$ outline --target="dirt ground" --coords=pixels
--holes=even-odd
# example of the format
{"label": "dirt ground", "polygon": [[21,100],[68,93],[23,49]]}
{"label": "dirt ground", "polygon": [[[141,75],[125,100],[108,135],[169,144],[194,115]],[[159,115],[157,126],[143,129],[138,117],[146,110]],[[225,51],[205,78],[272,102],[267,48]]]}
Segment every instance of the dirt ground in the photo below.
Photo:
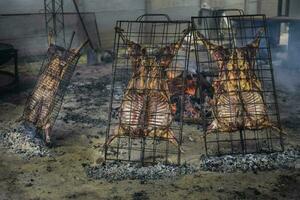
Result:
{"label": "dirt ground", "polygon": [[[62,108],[53,132],[55,146],[49,150],[56,156],[50,157],[35,157],[29,160],[23,159],[18,155],[10,152],[3,148],[0,151],[0,199],[86,199],[131,199],[135,200],[160,199],[300,199],[300,169],[286,170],[278,170],[263,172],[249,172],[221,173],[200,171],[194,174],[167,179],[146,181],[134,180],[129,180],[110,182],[103,180],[88,179],[84,170],[85,164],[95,164],[101,161],[101,153],[98,147],[103,143],[105,135],[105,123],[107,119],[107,110],[109,91],[108,86],[111,70],[111,63],[99,66],[78,66],[73,76],[71,85],[67,92]],[[20,66],[21,82],[18,88],[11,92],[0,96],[0,129],[8,126],[13,127],[17,118],[22,114],[27,95],[32,89],[38,69],[39,63],[31,63]],[[288,134],[285,139],[286,146],[296,146],[300,144],[299,124],[300,112],[300,94],[298,90],[290,91],[279,85],[278,90],[280,107],[282,114],[283,127]],[[183,159],[191,161],[199,159],[200,154],[204,153],[201,143],[201,137],[194,133],[185,133],[185,137],[191,136],[200,143],[190,142],[190,148],[186,149]]]}

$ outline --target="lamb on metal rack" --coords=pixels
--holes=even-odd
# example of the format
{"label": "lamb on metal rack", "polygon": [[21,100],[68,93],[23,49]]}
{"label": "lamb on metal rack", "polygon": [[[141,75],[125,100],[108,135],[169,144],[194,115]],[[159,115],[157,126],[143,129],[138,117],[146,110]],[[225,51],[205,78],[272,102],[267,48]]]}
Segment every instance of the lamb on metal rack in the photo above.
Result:
{"label": "lamb on metal rack", "polygon": [[263,93],[263,89],[260,81],[256,75],[254,70],[256,53],[260,43],[260,38],[261,30],[257,35],[255,39],[245,47],[235,48],[231,51],[228,49],[212,43],[197,31],[196,34],[198,38],[211,55],[214,61],[216,61],[218,68],[218,77],[213,81],[212,85],[214,89],[214,95],[210,103],[213,111],[213,120],[207,129],[207,133],[216,131],[227,132],[232,132],[244,129],[253,130],[257,130],[265,128],[273,128],[281,132],[270,120],[268,116],[267,107],[264,100]]}
{"label": "lamb on metal rack", "polygon": [[119,33],[124,43],[126,44],[133,71],[133,73],[125,91],[119,111],[119,124],[115,129],[112,136],[107,139],[105,145],[109,145],[116,137],[126,135],[133,137],[156,137],[169,140],[174,145],[178,146],[178,143],[171,128],[170,127],[173,120],[172,111],[172,105],[170,101],[170,93],[167,78],[168,80],[166,70],[170,65],[174,57],[181,46],[184,39],[187,33],[179,40],[176,43],[160,48],[155,56],[150,56],[148,53],[146,48],[142,48],[141,45],[127,39],[120,28],[116,27],[116,32]]}
{"label": "lamb on metal rack", "polygon": [[[22,117],[25,122],[30,124],[34,126],[39,132],[44,131],[43,136],[47,144],[51,143],[50,142],[50,132],[53,126],[63,100],[64,93],[74,71],[74,69],[80,56],[80,51],[87,42],[84,42],[79,48],[75,49],[65,49],[61,47],[51,44],[48,50],[48,61],[42,69],[41,73],[39,77],[36,85],[34,89],[29,97],[25,106],[25,109]],[[70,48],[73,38],[75,33],[73,33],[72,38],[70,44]]]}

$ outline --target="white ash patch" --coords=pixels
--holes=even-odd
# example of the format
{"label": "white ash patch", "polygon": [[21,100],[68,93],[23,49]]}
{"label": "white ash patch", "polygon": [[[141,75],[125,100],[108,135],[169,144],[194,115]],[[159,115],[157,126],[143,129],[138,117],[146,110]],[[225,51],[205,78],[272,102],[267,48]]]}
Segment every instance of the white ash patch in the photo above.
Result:
{"label": "white ash patch", "polygon": [[189,165],[184,165],[176,166],[166,165],[159,163],[152,166],[142,167],[138,164],[130,163],[126,163],[115,162],[111,163],[107,163],[106,165],[92,166],[85,166],[86,173],[89,178],[98,179],[104,179],[108,181],[117,181],[129,179],[130,180],[154,180],[159,179],[176,177],[182,175],[190,174],[194,173],[197,169]]}
{"label": "white ash patch", "polygon": [[33,157],[41,157],[48,156],[51,154],[50,153],[44,142],[40,138],[36,137],[36,133],[34,129],[29,127],[25,127],[24,125],[18,125],[18,127],[14,129],[0,131],[0,146],[4,146],[3,147],[8,149],[13,152],[19,154],[26,159],[29,159]]}
{"label": "white ash patch", "polygon": [[257,154],[235,155],[229,155],[217,157],[207,157],[203,156],[201,159],[201,169],[207,171],[227,172],[244,171],[242,172],[251,171],[262,171],[278,169],[295,169],[300,158],[300,151],[296,149],[287,149],[286,151],[267,154]]}

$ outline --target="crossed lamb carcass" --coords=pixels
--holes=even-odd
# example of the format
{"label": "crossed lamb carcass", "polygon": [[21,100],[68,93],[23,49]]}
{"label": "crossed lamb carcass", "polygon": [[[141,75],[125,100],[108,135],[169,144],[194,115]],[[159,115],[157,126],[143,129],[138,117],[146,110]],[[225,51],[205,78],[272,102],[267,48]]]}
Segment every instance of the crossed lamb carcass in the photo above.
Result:
{"label": "crossed lamb carcass", "polygon": [[129,40],[123,33],[122,29],[118,27],[114,28],[123,41],[127,46],[128,54],[131,61],[133,72],[130,80],[127,86],[126,91],[122,100],[119,112],[119,125],[114,130],[113,134],[106,141],[105,145],[109,145],[117,136],[127,135],[133,137],[156,137],[166,139],[176,146],[178,146],[178,142],[171,128],[170,127],[173,119],[172,112],[172,106],[170,100],[170,93],[167,78],[166,70],[170,65],[174,57],[182,45],[184,39],[189,32],[185,29],[183,37],[176,42],[167,46],[160,48],[157,53],[153,56],[148,55],[146,48],[142,48],[141,45]]}
{"label": "crossed lamb carcass", "polygon": [[214,95],[210,103],[212,107],[213,119],[212,123],[207,127],[207,133],[218,131],[225,132],[232,132],[245,129],[252,130],[257,130],[265,128],[273,128],[282,133],[282,131],[272,124],[269,119],[265,102],[263,96],[263,91],[261,83],[254,71],[256,53],[259,47],[262,30],[260,30],[254,40],[245,47],[237,48],[231,51],[228,49],[210,42],[200,33],[197,30],[196,35],[212,56],[213,60],[217,62],[218,70],[218,77],[213,81]]}

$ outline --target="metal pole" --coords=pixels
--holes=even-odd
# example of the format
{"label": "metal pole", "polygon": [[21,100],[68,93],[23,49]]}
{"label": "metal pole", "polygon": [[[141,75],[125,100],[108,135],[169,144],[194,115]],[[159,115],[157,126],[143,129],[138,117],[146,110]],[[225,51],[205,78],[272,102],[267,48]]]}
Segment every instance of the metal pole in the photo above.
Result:
{"label": "metal pole", "polygon": [[82,17],[80,13],[79,8],[75,0],[73,0],[73,3],[75,7],[77,13],[83,28],[89,43],[92,49],[95,50],[95,49],[92,43],[88,33],[87,29],[85,25]]}
{"label": "metal pole", "polygon": [[48,40],[49,46],[52,42],[60,46],[65,47],[65,39],[64,22],[63,1],[64,0],[44,0],[45,20],[46,29],[46,33],[48,36]]}

